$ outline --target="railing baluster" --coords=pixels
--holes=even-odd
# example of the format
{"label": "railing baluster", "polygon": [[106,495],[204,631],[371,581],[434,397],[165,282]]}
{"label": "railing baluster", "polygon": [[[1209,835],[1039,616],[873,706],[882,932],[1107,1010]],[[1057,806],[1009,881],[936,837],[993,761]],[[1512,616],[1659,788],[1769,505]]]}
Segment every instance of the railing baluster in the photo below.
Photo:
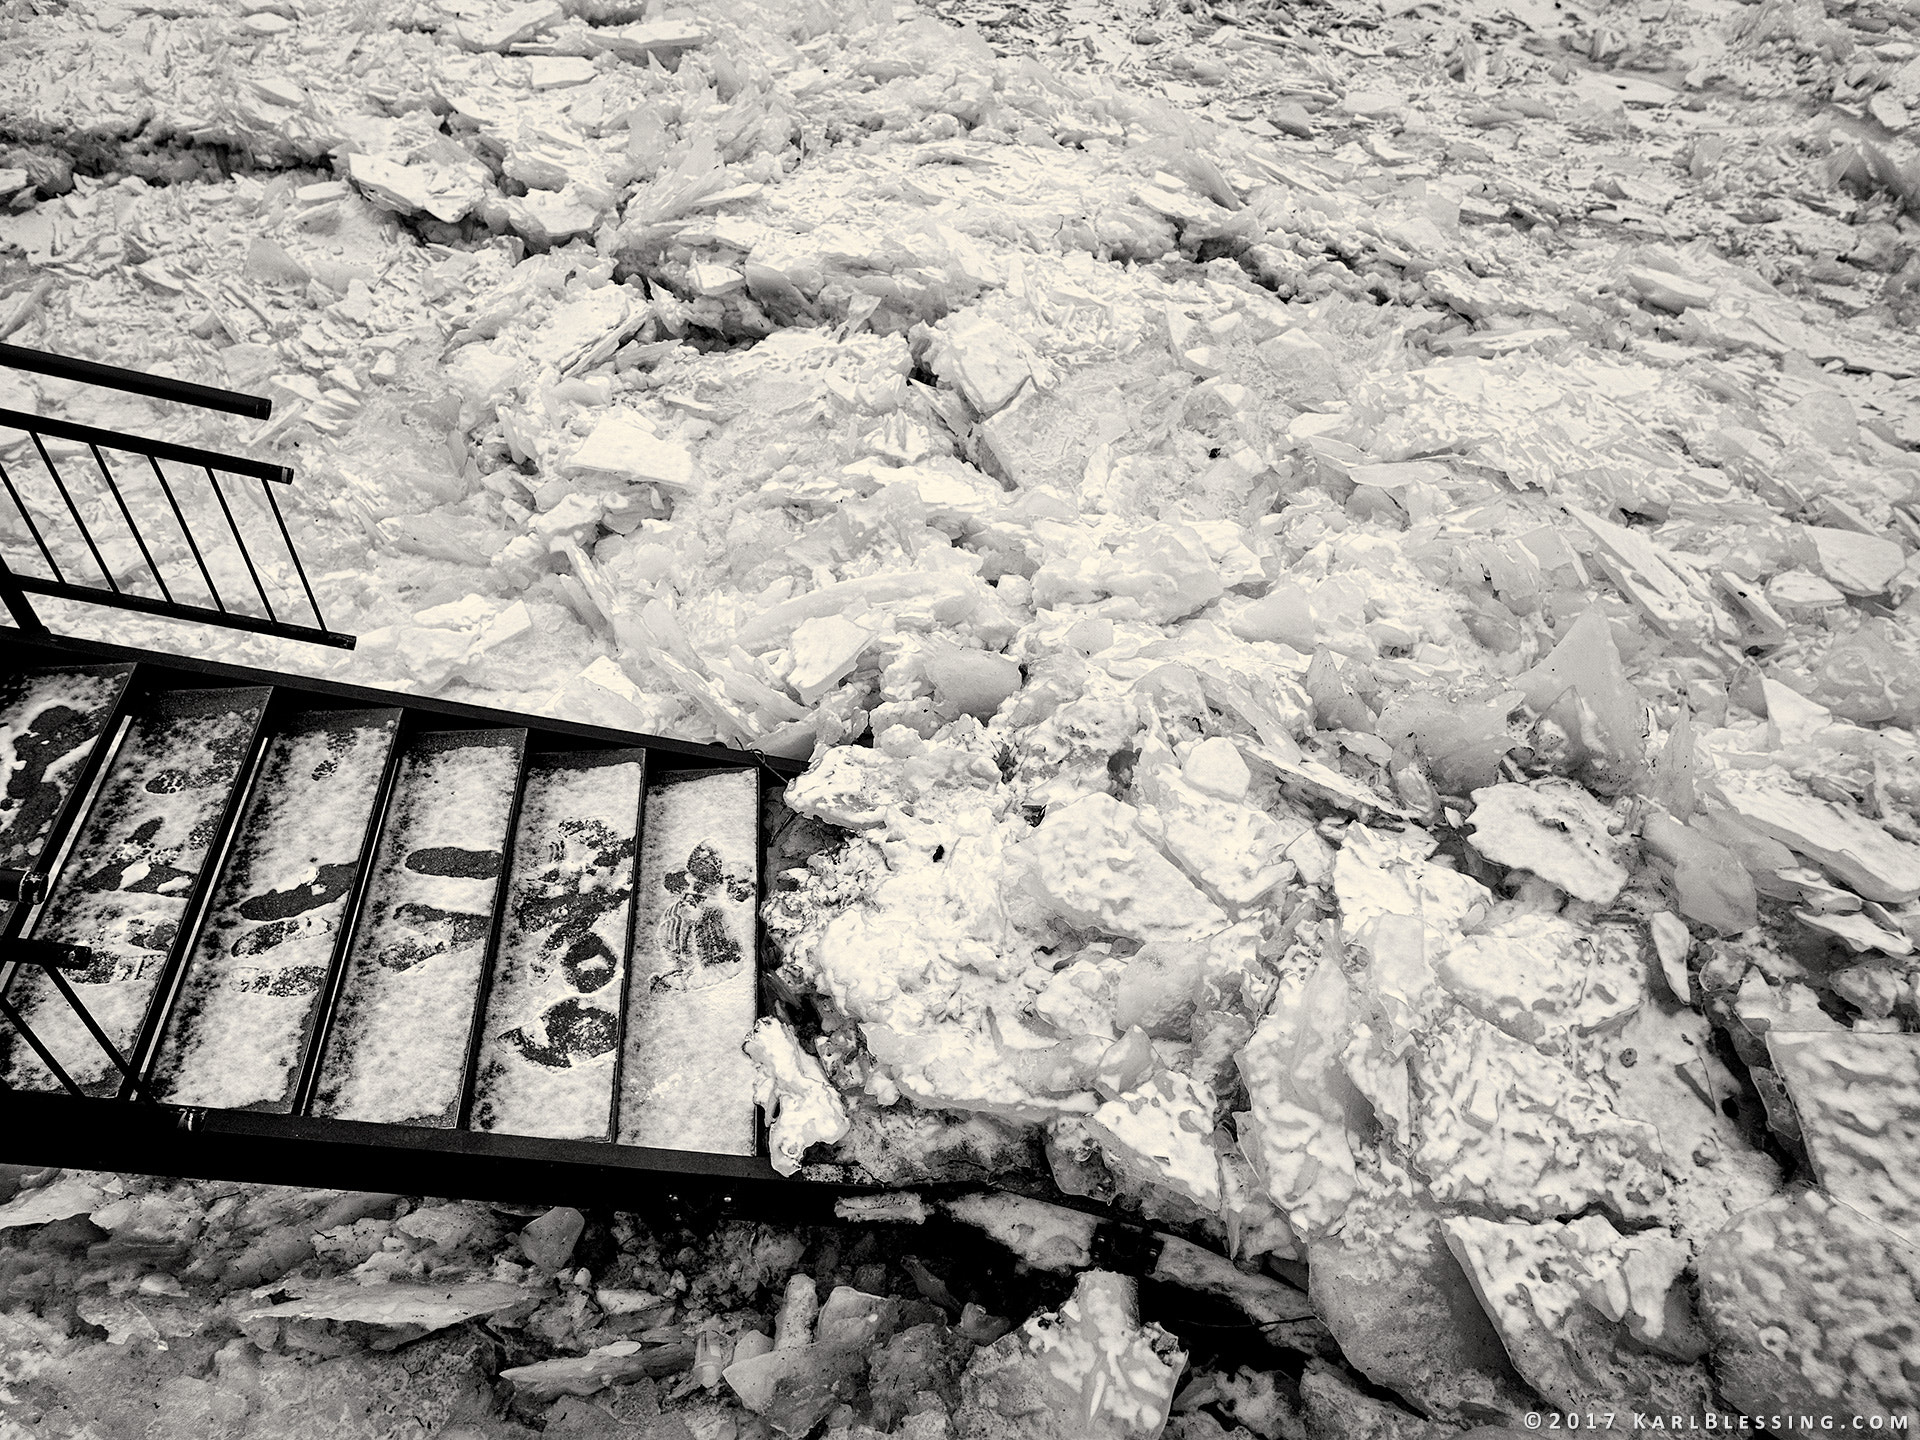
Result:
{"label": "railing baluster", "polygon": [[[98,581],[68,579],[52,544],[65,541],[55,509],[49,504],[44,528],[30,507],[20,482],[0,464],[0,486],[20,517],[51,578],[13,569],[8,555],[0,555],[0,621],[9,615],[18,629],[46,633],[28,597],[45,596],[353,650],[354,637],[328,631],[315,588],[271,485],[292,483],[293,471],[287,466],[0,406],[0,428],[27,435],[100,577]],[[133,393],[263,417],[272,409],[266,399],[0,344],[0,364]],[[204,603],[184,584],[181,598],[158,561],[165,545],[145,535],[106,452],[111,451],[147,460],[208,596]],[[119,536],[97,537],[48,446],[56,442],[86,447],[159,595],[144,590],[133,566],[126,587],[107,566],[106,550],[119,543]],[[223,596],[212,570],[217,540],[202,544],[188,513],[191,496],[175,490],[163,462],[203,469],[265,617]],[[295,619],[300,605],[287,583],[281,596],[290,618],[281,620],[267,582],[285,584],[264,553],[257,560],[234,507],[243,502],[227,495],[221,475],[257,478],[314,623]],[[0,997],[8,974],[0,965]]]}
{"label": "railing baluster", "polygon": [[60,569],[31,515],[4,466],[0,464],[0,477],[12,501],[24,520],[37,547],[48,565],[56,582],[64,584],[64,578]]}
{"label": "railing baluster", "polygon": [[101,451],[97,445],[90,444],[89,448],[140,552],[156,582],[164,599],[171,603],[172,597],[164,578],[161,574]]}
{"label": "railing baluster", "polygon": [[325,623],[301,561],[270,485],[262,480],[263,491],[277,523],[289,556],[304,591],[318,628],[325,630]]}
{"label": "railing baluster", "polygon": [[270,620],[277,620],[256,568],[212,467],[203,467],[213,488],[227,522]]}
{"label": "railing baluster", "polygon": [[32,440],[69,511],[109,589],[116,595],[120,594],[120,589],[107,567],[86,523],[81,516],[38,432],[28,431]]}
{"label": "railing baluster", "polygon": [[149,454],[148,459],[163,492],[171,508],[177,523],[198,567],[215,606],[222,614],[226,613],[226,607],[218,592],[192,532],[156,457]]}
{"label": "railing baluster", "polygon": [[13,1005],[0,995],[0,1016],[4,1016],[27,1042],[57,1081],[72,1095],[79,1098],[86,1098],[83,1091],[71,1078]]}

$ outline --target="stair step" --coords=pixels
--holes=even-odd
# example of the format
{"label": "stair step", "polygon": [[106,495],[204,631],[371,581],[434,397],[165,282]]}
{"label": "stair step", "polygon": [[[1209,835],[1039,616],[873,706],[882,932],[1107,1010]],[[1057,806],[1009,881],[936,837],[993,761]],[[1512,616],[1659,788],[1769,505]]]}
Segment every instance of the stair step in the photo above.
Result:
{"label": "stair step", "polygon": [[611,1136],[621,1002],[630,934],[636,845],[645,764],[639,749],[539,754],[529,766],[515,842],[507,906],[486,1007],[475,1076],[470,1128],[513,1135],[604,1141]]}
{"label": "stair step", "polygon": [[753,1030],[757,1005],[756,914],[758,883],[758,775],[749,770],[715,770],[664,777],[647,788],[633,953],[629,979],[617,1140],[622,1144],[730,1155],[752,1155],[757,1144],[753,1070],[741,1047]]}
{"label": "stair step", "polygon": [[24,672],[0,679],[0,774],[6,775],[4,796],[0,796],[0,868],[31,868],[41,859],[42,851],[132,673],[132,665]]}
{"label": "stair step", "polygon": [[527,736],[524,730],[428,732],[414,738],[403,751],[377,855],[325,1046],[312,1113],[335,1119],[451,1127],[457,1117],[474,1015],[499,899],[514,798]]}
{"label": "stair step", "polygon": [[285,1112],[291,1108],[302,1062],[361,867],[375,805],[402,712],[391,710],[302,712],[272,734],[164,1030],[153,1073],[154,1097],[172,1104]]}
{"label": "stair step", "polygon": [[[264,689],[173,692],[139,704],[120,741],[46,904],[32,925],[31,939],[88,946],[96,953],[93,966],[67,975],[86,1006],[124,1056],[135,1047],[154,993],[177,946],[177,933],[248,759],[270,692]],[[109,1061],[41,971],[26,968],[16,976],[8,995],[76,1083],[95,1094],[117,1092],[120,1082]],[[9,1046],[1,1073],[13,1089],[58,1089],[55,1079],[10,1028],[0,1040]]]}

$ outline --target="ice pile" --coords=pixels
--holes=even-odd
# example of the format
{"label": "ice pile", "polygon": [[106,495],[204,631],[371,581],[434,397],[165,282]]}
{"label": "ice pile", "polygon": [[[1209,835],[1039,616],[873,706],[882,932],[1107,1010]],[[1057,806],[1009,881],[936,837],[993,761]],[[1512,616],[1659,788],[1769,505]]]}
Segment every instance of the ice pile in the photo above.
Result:
{"label": "ice pile", "polygon": [[[1797,8],[1331,7],[1322,34],[1254,6],[1240,20],[969,9],[972,29],[869,0],[705,10],[539,1],[365,14],[342,5],[144,13],[83,5],[17,22],[29,80],[5,103],[20,150],[1,234],[42,276],[0,322],[33,344],[111,327],[119,358],[275,393],[279,418],[245,440],[298,451],[302,534],[337,622],[367,634],[355,674],[809,759],[787,802],[834,840],[770,880],[780,1008],[750,1042],[782,1170],[893,1183],[1028,1172],[1307,1288],[1320,1321],[1370,1390],[1318,1354],[1278,1400],[1237,1375],[1198,1380],[1172,1425],[1383,1427],[1481,1422],[1534,1409],[1911,1410],[1913,1340],[1881,1320],[1908,1311],[1920,929],[1920,404],[1910,106],[1920,102],[1910,14],[1895,5]],[[1049,1336],[1007,1337],[997,1414],[1092,1395],[1106,1341],[1145,1417],[1168,1358],[1093,1281]],[[577,1399],[646,1374],[649,1349],[603,1334],[528,1382]],[[812,1337],[824,1368],[768,1414],[825,1422],[844,1355]],[[70,392],[35,381],[10,402],[77,414]],[[214,149],[282,170],[223,178]],[[1800,70],[1823,76],[1819,116],[1801,108]]]}

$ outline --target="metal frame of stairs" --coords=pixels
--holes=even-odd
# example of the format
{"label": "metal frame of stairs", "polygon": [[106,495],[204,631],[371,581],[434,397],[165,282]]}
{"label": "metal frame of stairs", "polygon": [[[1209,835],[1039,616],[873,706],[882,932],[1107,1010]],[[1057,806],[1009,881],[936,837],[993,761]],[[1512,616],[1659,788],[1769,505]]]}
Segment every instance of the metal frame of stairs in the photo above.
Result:
{"label": "metal frame of stairs", "polygon": [[[506,1200],[549,1199],[557,1193],[631,1207],[647,1197],[707,1195],[789,1216],[824,1215],[836,1188],[778,1178],[768,1161],[764,1119],[757,1119],[755,1154],[732,1156],[412,1125],[339,1120],[308,1114],[327,1018],[336,1002],[401,743],[394,741],[362,848],[354,891],[334,939],[320,1020],[305,1043],[302,1072],[291,1113],[161,1104],[148,1091],[161,1033],[241,814],[251,779],[261,765],[268,728],[301,711],[399,710],[400,734],[498,729],[528,732],[528,750],[644,750],[650,771],[745,769],[758,775],[756,946],[765,949],[759,909],[768,888],[766,799],[804,768],[800,763],[679,741],[84,641],[0,632],[0,673],[115,666],[124,674],[107,719],[37,855],[0,873],[0,902],[16,897],[0,926],[0,996],[5,996],[23,967],[80,963],[60,946],[24,939],[38,910],[34,898],[52,893],[127,718],[143,705],[189,709],[212,692],[259,689],[269,692],[168,952],[158,985],[115,1094],[0,1089],[0,1157],[18,1162]],[[468,1044],[463,1114],[470,1105],[482,1011]],[[497,906],[483,974],[491,974],[499,926]],[[756,1012],[767,1011],[764,971]],[[621,1044],[627,1018],[623,986]]]}

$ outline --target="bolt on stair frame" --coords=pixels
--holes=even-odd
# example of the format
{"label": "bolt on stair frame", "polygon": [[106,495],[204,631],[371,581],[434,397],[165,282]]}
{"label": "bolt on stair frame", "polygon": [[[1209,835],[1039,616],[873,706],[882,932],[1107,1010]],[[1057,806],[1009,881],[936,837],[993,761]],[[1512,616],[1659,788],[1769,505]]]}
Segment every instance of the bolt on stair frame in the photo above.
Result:
{"label": "bolt on stair frame", "polygon": [[[42,509],[67,536],[44,534],[12,473],[0,462],[0,481],[48,573],[21,573],[0,553],[0,597],[20,630],[36,637],[48,633],[27,597],[37,594],[351,650],[355,637],[328,629],[272,487],[291,483],[292,471],[285,466],[0,407],[0,427],[25,432],[59,499]],[[147,397],[262,419],[271,415],[271,400],[0,343],[0,365]],[[210,606],[177,599],[108,459],[107,450],[143,458],[193,560]],[[117,581],[82,507],[47,446],[49,439],[84,446],[159,595],[140,593]],[[204,549],[161,462],[202,471],[251,583],[262,615],[231,605],[216,583]],[[256,479],[313,621],[309,626],[278,614],[220,476]],[[56,558],[50,539],[70,538],[75,531],[103,585],[69,579]]]}

